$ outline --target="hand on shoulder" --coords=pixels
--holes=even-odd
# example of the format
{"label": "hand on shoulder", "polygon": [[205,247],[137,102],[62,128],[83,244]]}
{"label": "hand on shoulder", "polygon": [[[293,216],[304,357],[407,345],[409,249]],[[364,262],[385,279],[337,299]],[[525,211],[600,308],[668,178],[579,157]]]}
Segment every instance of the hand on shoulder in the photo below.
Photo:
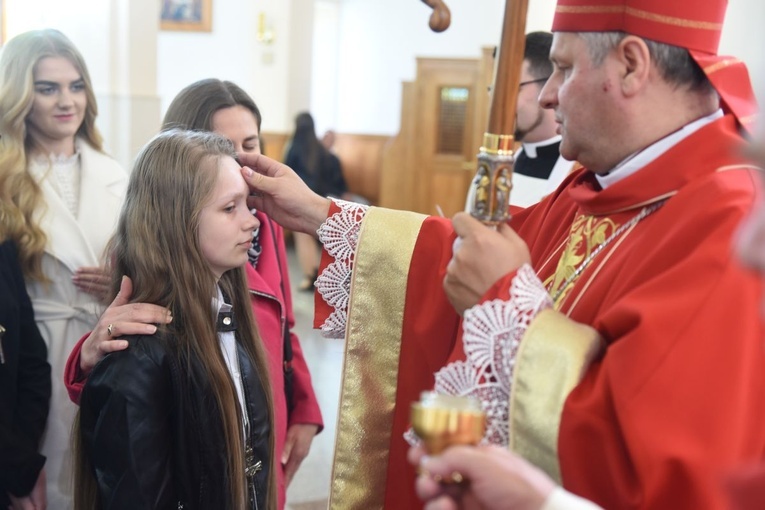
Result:
{"label": "hand on shoulder", "polygon": [[129,277],[123,276],[119,292],[113,301],[104,312],[88,338],[83,342],[80,357],[80,371],[86,376],[100,360],[108,353],[125,349],[129,346],[127,341],[119,338],[124,336],[141,334],[146,335],[153,335],[157,329],[156,324],[166,324],[172,321],[172,316],[169,310],[157,305],[145,303],[129,303],[132,293],[132,282]]}

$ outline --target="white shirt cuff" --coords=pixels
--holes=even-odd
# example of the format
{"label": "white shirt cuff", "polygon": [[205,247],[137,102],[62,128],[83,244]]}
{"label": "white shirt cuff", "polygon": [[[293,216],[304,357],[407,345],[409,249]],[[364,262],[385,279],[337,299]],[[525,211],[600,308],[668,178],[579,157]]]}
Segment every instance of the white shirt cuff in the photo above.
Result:
{"label": "white shirt cuff", "polygon": [[540,510],[594,510],[601,509],[601,507],[587,500],[573,494],[560,487],[556,487],[547,499]]}

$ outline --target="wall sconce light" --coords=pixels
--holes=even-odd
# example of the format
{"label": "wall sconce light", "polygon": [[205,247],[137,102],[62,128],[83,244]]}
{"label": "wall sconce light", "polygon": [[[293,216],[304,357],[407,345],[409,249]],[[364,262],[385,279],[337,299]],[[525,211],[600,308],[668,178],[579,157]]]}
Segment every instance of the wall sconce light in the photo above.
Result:
{"label": "wall sconce light", "polygon": [[273,43],[275,38],[274,31],[271,23],[267,23],[265,13],[261,11],[258,16],[258,22],[256,35],[257,41],[264,44],[269,45]]}

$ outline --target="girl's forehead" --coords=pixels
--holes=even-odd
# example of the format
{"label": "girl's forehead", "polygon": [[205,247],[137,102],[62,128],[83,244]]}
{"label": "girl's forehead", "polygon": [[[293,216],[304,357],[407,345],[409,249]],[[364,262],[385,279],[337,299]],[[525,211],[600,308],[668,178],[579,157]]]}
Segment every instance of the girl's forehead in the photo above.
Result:
{"label": "girl's forehead", "polygon": [[217,167],[217,172],[216,181],[218,189],[232,191],[248,187],[241,173],[241,166],[237,163],[235,159],[229,156],[220,158]]}

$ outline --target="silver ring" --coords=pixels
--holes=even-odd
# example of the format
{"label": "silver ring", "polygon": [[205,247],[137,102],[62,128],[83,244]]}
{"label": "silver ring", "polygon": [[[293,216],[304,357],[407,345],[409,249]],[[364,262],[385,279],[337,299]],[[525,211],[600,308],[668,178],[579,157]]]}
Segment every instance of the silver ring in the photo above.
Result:
{"label": "silver ring", "polygon": [[111,337],[112,337],[113,333],[113,324],[110,323],[107,327],[108,336]]}

